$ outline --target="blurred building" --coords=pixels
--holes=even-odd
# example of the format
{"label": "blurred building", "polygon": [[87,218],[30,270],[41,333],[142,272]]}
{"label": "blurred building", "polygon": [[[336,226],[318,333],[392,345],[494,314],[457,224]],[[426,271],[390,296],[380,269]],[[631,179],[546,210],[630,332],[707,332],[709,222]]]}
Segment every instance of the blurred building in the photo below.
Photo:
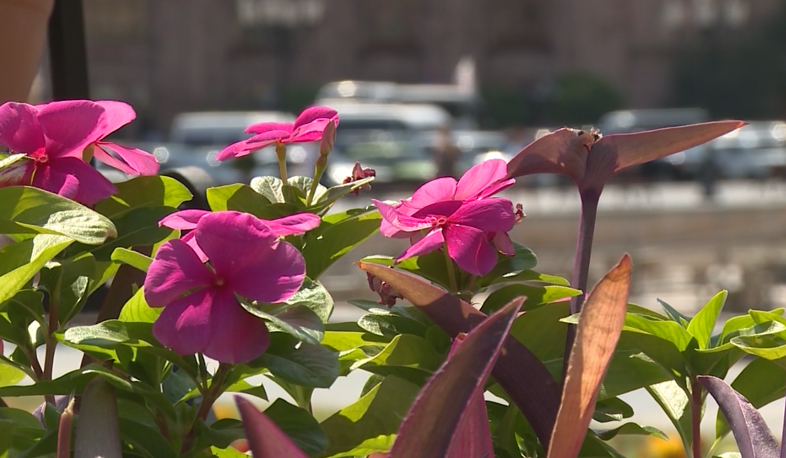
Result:
{"label": "blurred building", "polygon": [[241,109],[277,106],[285,95],[297,97],[297,88],[314,88],[327,81],[343,79],[384,80],[406,82],[451,82],[457,63],[465,56],[472,56],[477,64],[477,79],[482,86],[511,87],[548,95],[553,78],[567,71],[580,70],[600,76],[620,90],[631,107],[651,107],[666,104],[670,93],[670,66],[673,53],[683,44],[698,40],[710,29],[729,35],[746,34],[779,5],[775,0],[256,0],[84,0],[92,94],[93,98],[118,98],[132,103],[149,126],[165,131],[172,116],[181,111],[211,109]]}

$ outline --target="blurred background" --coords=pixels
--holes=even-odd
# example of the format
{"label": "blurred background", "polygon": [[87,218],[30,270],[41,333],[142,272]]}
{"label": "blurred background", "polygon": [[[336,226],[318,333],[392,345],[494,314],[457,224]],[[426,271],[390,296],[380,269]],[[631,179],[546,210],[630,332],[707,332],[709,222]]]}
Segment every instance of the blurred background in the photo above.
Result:
{"label": "blurred background", "polygon": [[[613,179],[602,197],[592,280],[598,278],[625,251],[631,251],[637,265],[633,294],[636,301],[655,308],[659,297],[689,314],[720,288],[730,289],[729,309],[772,308],[786,305],[786,141],[786,5],[780,0],[498,0],[385,0],[82,0],[90,98],[124,100],[136,108],[138,119],[118,133],[119,140],[155,153],[165,172],[184,171],[196,189],[278,174],[274,151],[264,150],[235,161],[220,163],[214,157],[224,146],[247,137],[242,131],[250,124],[269,121],[291,122],[304,107],[320,103],[338,109],[341,118],[336,145],[323,181],[328,185],[342,182],[356,161],[377,171],[373,194],[388,199],[406,198],[420,183],[439,175],[459,176],[469,167],[490,158],[508,159],[534,139],[558,127],[597,128],[605,135],[727,118],[745,119],[750,124],[708,144],[647,164]],[[516,240],[531,247],[540,257],[541,271],[570,276],[578,206],[577,194],[565,177],[542,175],[523,178],[508,194],[529,216],[517,229]],[[332,268],[334,288],[350,297],[363,293],[364,280],[348,262]],[[288,149],[290,174],[312,175],[317,145],[301,144]],[[50,63],[45,57],[31,95],[33,101],[52,98]],[[386,247],[392,255],[402,247],[383,239],[365,246]],[[364,198],[346,205],[367,204]]]}
{"label": "blurred background", "polygon": [[[337,109],[342,120],[324,184],[342,183],[356,161],[378,172],[372,195],[385,199],[406,198],[420,183],[439,175],[459,176],[469,167],[488,158],[510,158],[535,138],[559,127],[597,128],[605,135],[728,118],[747,120],[749,125],[707,144],[646,165],[612,179],[602,197],[590,282],[594,282],[627,250],[635,262],[631,301],[658,309],[658,298],[691,315],[720,288],[730,290],[727,312],[786,307],[786,2],[775,0],[498,0],[83,0],[90,96],[94,99],[119,99],[134,105],[139,118],[119,133],[120,141],[154,152],[165,170],[199,170],[202,188],[278,173],[273,152],[264,150],[239,160],[218,164],[214,155],[226,145],[244,138],[247,125],[268,121],[291,122],[304,107],[320,103]],[[516,203],[522,203],[528,216],[514,231],[513,239],[534,249],[544,272],[570,277],[579,204],[575,189],[561,176],[524,177],[507,195]],[[322,280],[340,302],[350,298],[373,298],[352,262],[366,253],[398,254],[404,246],[378,236],[361,247],[357,255],[334,266]],[[306,144],[289,148],[290,174],[311,175],[317,147]],[[36,101],[52,98],[50,66],[45,58],[31,97]],[[352,308],[339,306],[336,319],[351,319]],[[369,204],[365,193],[346,206]]]}

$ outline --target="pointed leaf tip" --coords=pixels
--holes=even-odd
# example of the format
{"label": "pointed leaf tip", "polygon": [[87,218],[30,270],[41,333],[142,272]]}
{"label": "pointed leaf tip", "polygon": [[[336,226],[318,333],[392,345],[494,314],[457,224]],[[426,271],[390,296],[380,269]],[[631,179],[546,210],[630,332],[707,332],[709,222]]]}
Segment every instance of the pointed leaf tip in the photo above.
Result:
{"label": "pointed leaf tip", "polygon": [[579,319],[576,339],[569,356],[569,362],[562,395],[562,400],[551,438],[547,457],[552,458],[572,458],[577,456],[586,435],[603,379],[610,363],[624,324],[629,290],[632,265],[630,257],[626,254],[612,270],[593,288],[586,301]]}
{"label": "pointed leaf tip", "polygon": [[235,401],[241,416],[250,449],[255,458],[277,458],[281,457],[298,458],[308,458],[306,454],[302,451],[263,413],[257,410],[251,402],[239,396],[235,396]]}
{"label": "pointed leaf tip", "polygon": [[[481,390],[493,366],[514,319],[523,302],[523,298],[516,298],[502,309],[489,317],[467,334],[463,340],[427,383],[411,407],[400,428],[388,458],[407,458],[415,456],[426,458],[441,458],[451,456],[473,456],[465,452],[481,450],[487,441],[490,447],[490,438],[475,434],[474,440],[456,442],[462,449],[452,449],[455,436],[462,432],[458,430],[477,391]],[[493,455],[493,446],[487,451]],[[488,428],[484,426],[484,432],[488,435]]]}
{"label": "pointed leaf tip", "polygon": [[712,376],[697,376],[699,383],[715,398],[720,410],[726,418],[735,438],[742,458],[780,458],[780,446],[761,415],[747,399],[722,380]]}

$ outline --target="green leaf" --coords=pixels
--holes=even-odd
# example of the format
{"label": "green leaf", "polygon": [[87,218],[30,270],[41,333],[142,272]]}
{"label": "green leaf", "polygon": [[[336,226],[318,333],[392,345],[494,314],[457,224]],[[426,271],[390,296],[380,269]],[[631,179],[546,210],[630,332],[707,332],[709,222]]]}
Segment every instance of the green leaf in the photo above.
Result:
{"label": "green leaf", "polygon": [[138,269],[146,273],[153,260],[152,258],[130,249],[119,247],[112,252],[111,259],[113,262],[125,264],[129,265]]}
{"label": "green leaf", "polygon": [[353,209],[323,217],[319,227],[307,233],[305,237],[306,244],[302,251],[307,267],[307,276],[312,279],[316,279],[332,264],[379,230],[381,219],[379,212],[373,207],[368,207],[364,209]]}
{"label": "green leaf", "polygon": [[13,386],[15,385],[24,379],[26,375],[23,371],[12,365],[0,359],[0,387]]}
{"label": "green leaf", "polygon": [[610,430],[598,431],[596,432],[599,438],[605,441],[607,441],[619,435],[640,435],[656,437],[665,441],[669,440],[668,436],[665,433],[658,429],[650,426],[641,426],[633,422],[629,422]]}
{"label": "green leaf", "polygon": [[541,360],[545,362],[554,360],[558,362],[560,374],[564,354],[565,340],[567,325],[559,320],[569,314],[569,304],[565,302],[546,305],[529,311],[516,318],[510,331],[511,335],[521,342]]}
{"label": "green leaf", "polygon": [[682,353],[687,350],[693,337],[689,332],[678,323],[671,321],[658,321],[645,318],[638,315],[628,313],[626,316],[625,326],[624,330],[649,334],[670,342]]}
{"label": "green leaf", "polygon": [[510,278],[523,271],[529,270],[533,268],[537,265],[537,258],[533,252],[528,248],[513,241],[514,249],[514,256],[507,256],[500,254],[496,265],[489,273],[477,279],[476,284],[481,287],[489,286],[495,280],[501,278]]}
{"label": "green leaf", "polygon": [[318,212],[331,205],[340,198],[350,193],[356,189],[360,188],[374,181],[375,177],[368,177],[363,179],[347,183],[339,184],[327,189],[321,186],[318,187],[314,197],[314,202],[310,208],[309,206],[309,211]]}
{"label": "green leaf", "polygon": [[144,246],[153,245],[171,236],[174,230],[158,225],[159,221],[176,209],[169,207],[143,207],[131,209],[115,219],[118,235],[115,239],[96,247],[87,247],[76,245],[75,249],[91,252],[98,261],[110,261],[112,254],[117,247],[128,248],[135,246]]}
{"label": "green leaf", "polygon": [[176,208],[193,197],[185,186],[174,178],[163,176],[138,176],[127,181],[115,184],[118,192],[109,198],[96,203],[96,211],[115,220],[129,213],[133,210],[141,208],[160,207]]}
{"label": "green leaf", "polygon": [[282,331],[292,336],[301,341],[312,344],[318,345],[322,339],[324,332],[323,322],[317,314],[309,308],[303,305],[283,308],[274,306],[276,304],[260,304],[258,305],[250,303],[243,298],[238,297],[238,300],[245,310],[269,323],[269,329],[272,331]]}
{"label": "green leaf", "polygon": [[282,191],[283,183],[281,179],[274,177],[264,176],[251,179],[250,186],[252,189],[266,198],[272,203],[278,202],[281,203],[285,202],[284,196]]}
{"label": "green leaf", "polygon": [[109,320],[90,326],[78,326],[67,329],[63,335],[63,342],[77,348],[83,348],[90,346],[105,348],[114,348],[119,344],[132,347],[146,347],[153,346],[156,341],[152,334],[152,327],[150,323],[125,322],[118,320]]}
{"label": "green leaf", "polygon": [[[426,340],[418,336],[407,334],[402,334],[394,337],[392,341],[380,352],[372,357],[359,361],[352,365],[352,369],[362,369],[382,375],[388,375],[393,374],[416,383],[424,383],[428,377],[442,364],[444,358],[434,350]],[[405,375],[412,374],[413,369],[421,373],[413,379]],[[400,371],[399,368],[405,368],[405,371]]]}
{"label": "green leaf", "polygon": [[71,244],[73,240],[64,236],[44,234],[39,234],[32,238],[7,245],[0,250],[0,303],[7,301],[23,288],[44,265]]}
{"label": "green leaf", "polygon": [[128,301],[123,307],[119,315],[119,321],[154,323],[164,308],[152,308],[145,301],[143,289],[139,289]]}
{"label": "green leaf", "polygon": [[384,309],[374,308],[367,314],[362,316],[357,323],[361,328],[373,334],[381,336],[393,336],[399,334],[413,334],[421,337],[425,337],[428,327],[420,321]]}
{"label": "green leaf", "polygon": [[96,277],[96,263],[94,257],[89,253],[84,253],[58,263],[51,263],[41,271],[41,277],[39,285],[49,292],[51,296],[59,297],[59,308],[58,321],[63,326],[80,312],[89,293],[89,283]]}
{"label": "green leaf", "polygon": [[282,333],[270,333],[270,344],[266,352],[248,365],[254,367],[263,366],[270,370],[272,374],[289,382],[309,387],[322,388],[329,388],[338,376],[339,370],[337,355],[321,345],[314,345],[299,341],[290,335]]}
{"label": "green leaf", "polygon": [[239,184],[232,184],[224,186],[209,188],[206,193],[207,199],[211,210],[216,211],[232,210],[241,211],[257,215],[259,218],[264,212],[266,207],[270,206],[271,200],[257,192],[247,185]]}
{"label": "green leaf", "polygon": [[267,408],[264,412],[292,441],[301,450],[310,456],[315,456],[325,451],[328,446],[328,440],[327,436],[318,423],[310,413],[304,409],[293,405],[279,398],[271,405]]}
{"label": "green leaf", "polygon": [[691,318],[681,313],[664,301],[658,298],[658,302],[670,318],[682,326],[687,329],[688,324],[691,320]]}
{"label": "green leaf", "polygon": [[[633,408],[628,404],[617,397],[612,397],[607,399],[599,399],[596,404],[593,419],[596,421],[601,422],[620,421],[626,418],[630,418],[634,413]],[[609,378],[608,373],[605,379]]]}
{"label": "green leaf", "polygon": [[329,445],[323,456],[336,458],[362,456],[378,452],[387,452],[394,440],[400,424],[420,389],[418,386],[394,376],[389,376],[350,406],[344,408],[321,423],[322,428],[328,436]]}
{"label": "green leaf", "polygon": [[563,299],[583,294],[581,291],[569,287],[553,285],[537,286],[531,286],[523,284],[512,284],[504,286],[490,294],[484,302],[481,310],[485,313],[492,313],[500,308],[516,297],[526,297],[522,310],[530,310],[539,305],[553,302]]}
{"label": "green leaf", "polygon": [[333,310],[334,304],[332,297],[327,289],[319,282],[306,277],[298,291],[282,303],[291,307],[298,306],[305,306],[312,310],[320,319],[323,323],[327,322]]}
{"label": "green leaf", "polygon": [[709,344],[711,335],[718,317],[725,303],[728,293],[727,291],[721,291],[708,301],[706,305],[691,319],[687,328],[688,333],[696,338],[700,349],[706,349]]}
{"label": "green leaf", "polygon": [[524,270],[514,275],[508,276],[503,275],[492,281],[492,284],[514,282],[524,282],[541,283],[564,286],[570,286],[570,282],[566,279],[562,277],[540,273],[533,270]]}
{"label": "green leaf", "polygon": [[213,456],[219,458],[247,458],[248,455],[239,451],[233,447],[222,448],[218,448],[214,446],[211,446],[210,450]]}
{"label": "green leaf", "polygon": [[0,189],[0,232],[8,234],[49,234],[62,235],[85,244],[96,245],[104,242],[107,238],[116,236],[117,232],[112,222],[104,216],[67,198],[36,188],[21,186],[13,186]]}
{"label": "green leaf", "polygon": [[121,438],[126,442],[133,446],[135,450],[139,450],[146,456],[150,458],[175,458],[179,456],[172,447],[168,440],[163,436],[159,430],[138,422],[121,417],[118,422],[121,434]]}
{"label": "green leaf", "polygon": [[674,381],[668,381],[645,388],[661,407],[678,432],[682,441],[686,456],[691,456],[692,433],[691,410],[689,399],[687,393]]}

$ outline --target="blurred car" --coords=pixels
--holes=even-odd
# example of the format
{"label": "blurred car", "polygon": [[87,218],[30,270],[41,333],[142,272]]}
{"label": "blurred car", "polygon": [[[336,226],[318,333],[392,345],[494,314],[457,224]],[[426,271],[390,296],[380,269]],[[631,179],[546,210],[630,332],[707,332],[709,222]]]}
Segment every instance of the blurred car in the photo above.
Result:
{"label": "blurred car", "polygon": [[[456,174],[459,176],[472,166],[485,160],[484,158],[487,153],[500,152],[505,151],[508,147],[508,142],[507,137],[504,133],[495,131],[467,130],[453,130],[451,133],[451,140],[461,153],[458,161],[456,165]],[[437,146],[441,135],[437,132],[433,131],[421,134],[414,139],[419,148],[425,149],[427,155],[431,156],[431,150]]]}
{"label": "blurred car", "polygon": [[738,129],[716,139],[709,144],[712,151],[712,162],[721,178],[739,179],[746,178],[763,178],[784,172],[786,168],[786,122],[780,121],[753,121]]}
{"label": "blurred car", "polygon": [[451,123],[450,114],[439,106],[427,104],[404,104],[360,103],[338,99],[319,101],[327,106],[337,110],[340,118],[333,151],[329,157],[326,182],[333,184],[342,183],[344,179],[350,175],[355,162],[360,162],[362,166],[376,169],[376,183],[411,182],[422,182],[433,177],[436,172],[436,168],[430,155],[417,139]]}

